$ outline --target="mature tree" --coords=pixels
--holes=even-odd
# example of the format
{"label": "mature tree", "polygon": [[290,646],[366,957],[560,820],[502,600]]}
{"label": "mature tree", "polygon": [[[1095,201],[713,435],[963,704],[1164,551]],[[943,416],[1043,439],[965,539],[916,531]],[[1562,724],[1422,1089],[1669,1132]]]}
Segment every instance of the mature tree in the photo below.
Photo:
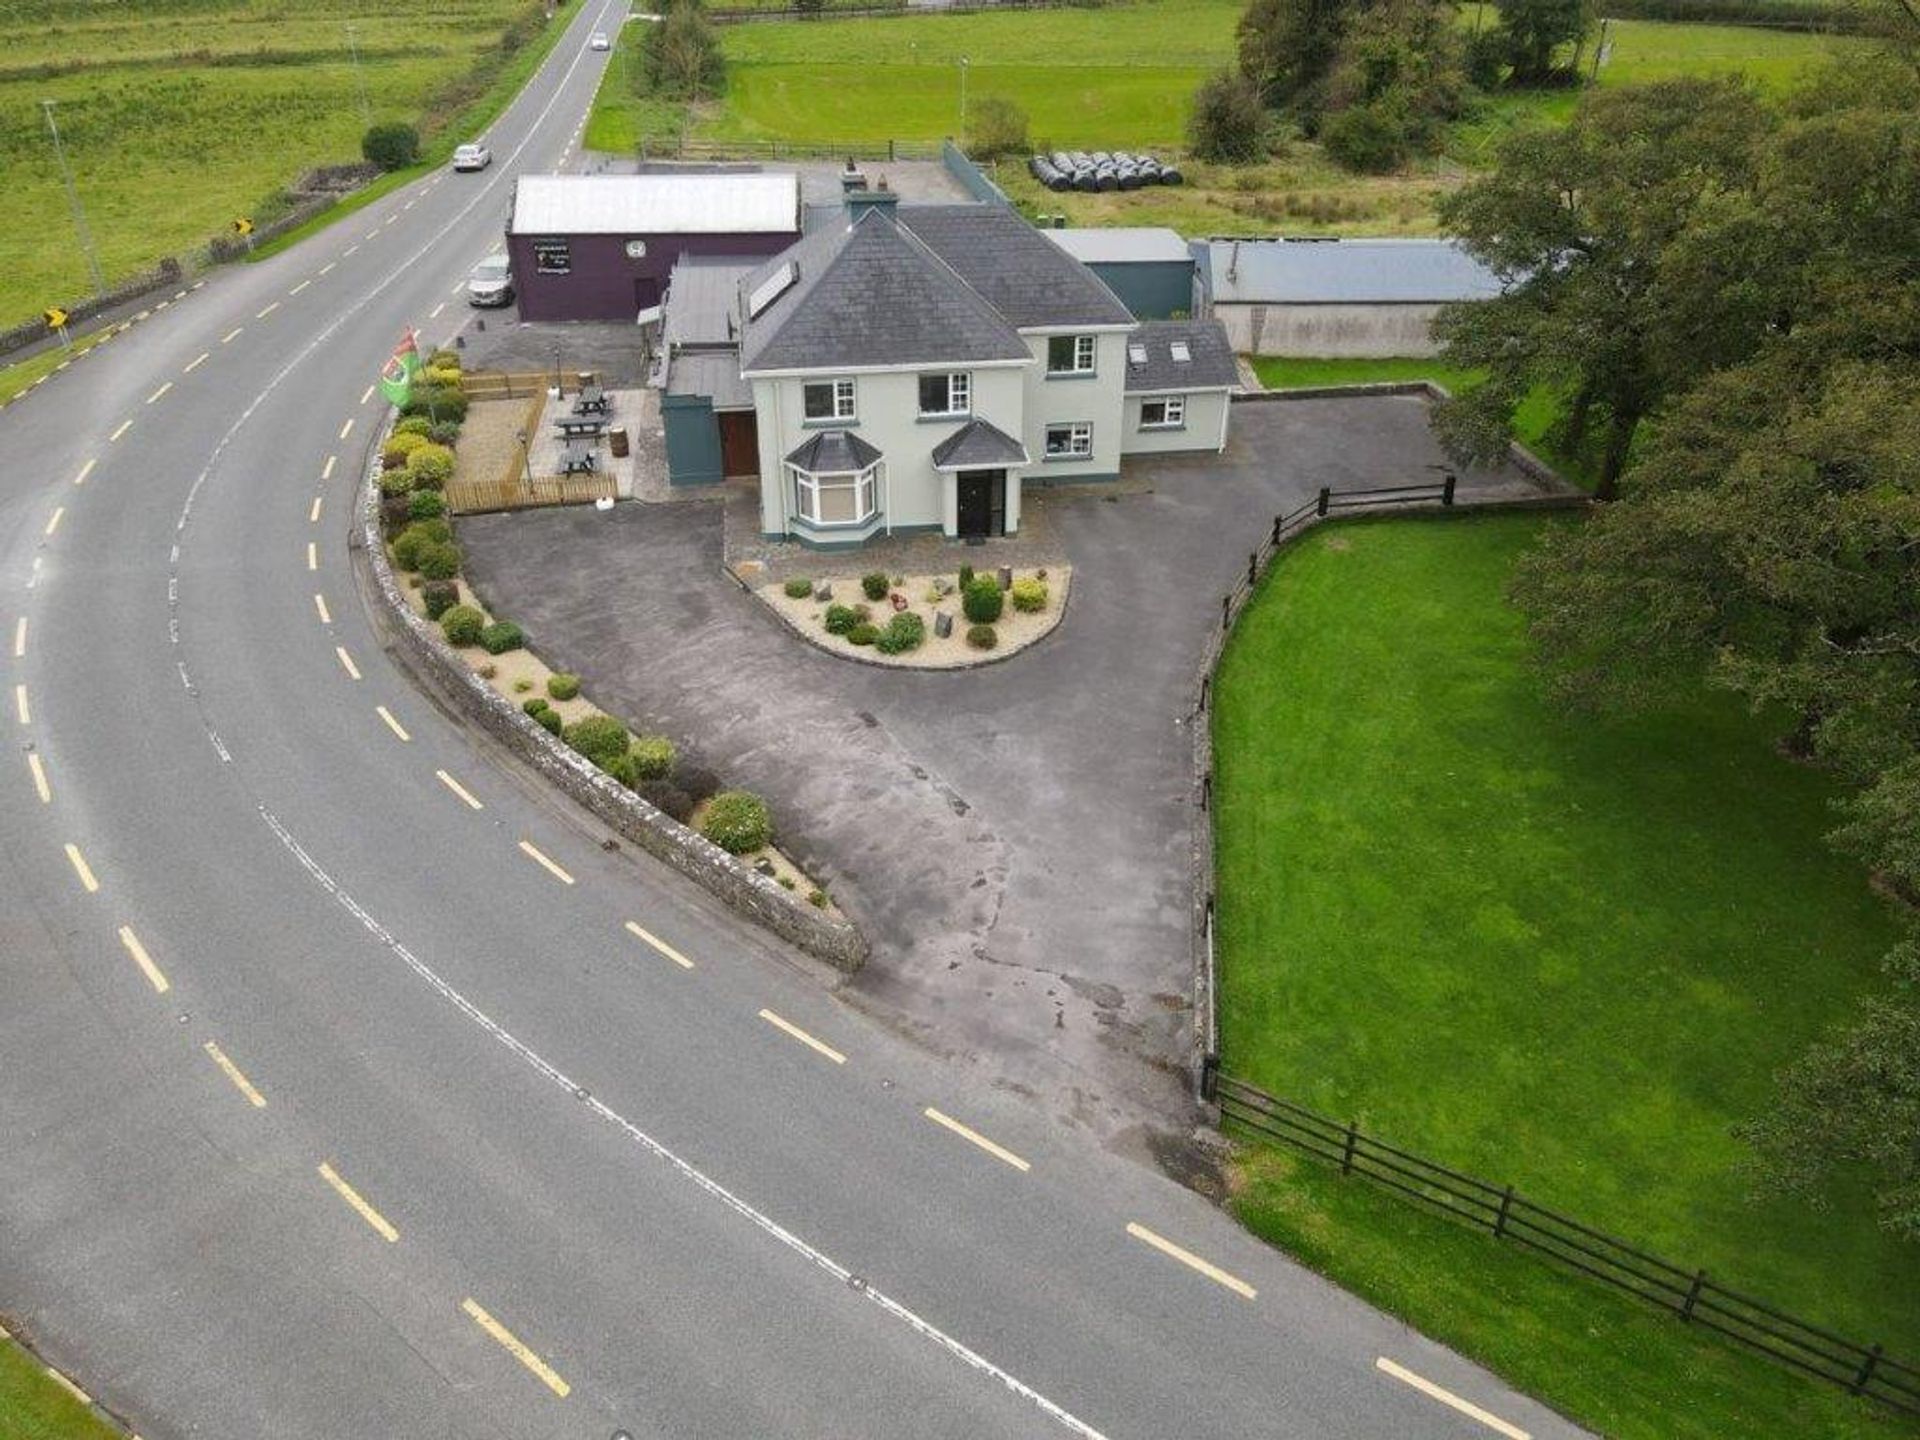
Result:
{"label": "mature tree", "polygon": [[662,19],[651,24],[642,43],[640,77],[644,92],[679,99],[701,99],[718,92],[724,84],[725,64],[718,39],[699,0],[672,0]]}
{"label": "mature tree", "polygon": [[1196,91],[1189,126],[1189,149],[1199,159],[1219,163],[1243,163],[1260,158],[1267,116],[1257,87],[1246,76],[1223,70],[1207,78]]}
{"label": "mature tree", "polygon": [[[1569,395],[1568,443],[1579,445],[1597,420],[1606,433],[1596,493],[1611,499],[1642,421],[1704,367],[1697,349],[1672,343],[1671,311],[1678,303],[1703,308],[1665,277],[1664,262],[1697,214],[1750,184],[1766,114],[1738,81],[1689,80],[1590,94],[1565,127],[1523,130],[1503,142],[1494,171],[1443,200],[1441,223],[1501,277],[1507,289],[1496,298],[1446,308],[1435,325],[1449,364],[1486,370],[1488,379],[1441,408],[1436,419],[1442,439],[1458,459],[1487,459],[1503,455],[1520,401],[1537,385],[1554,387]],[[1759,339],[1740,320],[1709,307],[1694,323],[1715,334],[1715,354],[1739,355]]]}
{"label": "mature tree", "polygon": [[1326,78],[1333,67],[1348,16],[1362,0],[1253,0],[1237,25],[1239,70],[1258,87],[1266,104],[1295,114],[1312,131],[1322,110]]}
{"label": "mature tree", "polygon": [[[1706,679],[1794,722],[1788,745],[1852,783],[1834,842],[1860,857],[1893,895],[1920,899],[1920,265],[1920,72],[1860,58],[1794,97],[1770,123],[1746,167],[1715,167],[1712,193],[1696,194],[1646,263],[1665,327],[1634,342],[1657,383],[1632,392],[1662,405],[1614,503],[1584,526],[1556,532],[1523,562],[1514,587],[1561,693],[1594,706],[1632,705]],[[1783,1074],[1780,1106],[1748,1129],[1762,1186],[1818,1196],[1834,1165],[1859,1162],[1873,1170],[1883,1222],[1920,1239],[1920,949],[1910,942],[1889,961],[1896,985]],[[1637,204],[1671,210],[1674,192],[1655,181]],[[1626,330],[1642,312],[1583,312]],[[1561,317],[1559,297],[1547,290],[1540,313]],[[1576,385],[1594,372],[1568,368],[1557,377]],[[1613,406],[1611,391],[1590,390],[1595,407]],[[1517,344],[1536,344],[1532,330],[1514,330]]]}
{"label": "mature tree", "polygon": [[1497,33],[1514,85],[1536,85],[1553,78],[1556,54],[1564,47],[1576,45],[1593,25],[1594,13],[1593,0],[1496,0],[1499,17]]}
{"label": "mature tree", "polygon": [[968,153],[982,159],[1023,152],[1028,149],[1028,115],[1019,105],[1004,97],[986,96],[976,102],[969,109],[966,142]]}
{"label": "mature tree", "polygon": [[1400,165],[1410,153],[1437,149],[1441,124],[1461,112],[1464,85],[1463,44],[1451,0],[1377,0],[1352,15],[1324,88],[1328,118],[1322,128],[1322,140],[1334,159],[1355,169],[1384,170]]}

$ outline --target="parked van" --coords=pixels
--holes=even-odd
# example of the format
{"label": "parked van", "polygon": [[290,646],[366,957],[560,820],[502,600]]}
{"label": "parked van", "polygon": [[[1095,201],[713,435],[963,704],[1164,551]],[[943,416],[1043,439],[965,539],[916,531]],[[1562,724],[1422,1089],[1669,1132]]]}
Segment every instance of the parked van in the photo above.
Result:
{"label": "parked van", "polygon": [[509,257],[504,253],[495,253],[482,260],[471,273],[466,287],[470,305],[478,307],[503,307],[511,304],[515,298]]}

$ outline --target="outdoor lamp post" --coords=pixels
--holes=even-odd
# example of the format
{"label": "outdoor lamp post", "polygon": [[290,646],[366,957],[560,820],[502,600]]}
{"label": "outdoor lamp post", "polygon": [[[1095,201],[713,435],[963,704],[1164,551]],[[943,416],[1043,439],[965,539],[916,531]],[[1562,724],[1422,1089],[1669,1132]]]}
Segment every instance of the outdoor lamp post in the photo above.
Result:
{"label": "outdoor lamp post", "polygon": [[967,109],[966,92],[969,58],[963,55],[958,59],[959,73],[960,119],[959,138],[963,144],[966,136]]}
{"label": "outdoor lamp post", "polygon": [[555,379],[555,393],[564,396],[564,387],[561,372],[561,347],[557,343],[552,346],[553,367]]}

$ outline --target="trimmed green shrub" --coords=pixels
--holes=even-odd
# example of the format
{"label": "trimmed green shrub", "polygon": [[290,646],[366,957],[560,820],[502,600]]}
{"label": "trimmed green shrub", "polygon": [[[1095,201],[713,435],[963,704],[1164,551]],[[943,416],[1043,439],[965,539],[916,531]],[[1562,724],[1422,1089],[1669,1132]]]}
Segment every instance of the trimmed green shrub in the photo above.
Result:
{"label": "trimmed green shrub", "polygon": [[557,737],[562,735],[563,727],[563,718],[558,711],[549,708],[545,708],[535,713],[532,718],[551,734]]}
{"label": "trimmed green shrub", "polygon": [[418,570],[421,550],[436,542],[424,529],[420,523],[412,523],[392,541],[393,562],[398,568],[408,571]]}
{"label": "trimmed green shrub", "polygon": [[414,478],[408,470],[403,467],[384,470],[380,477],[379,484],[383,499],[410,496],[414,487]]}
{"label": "trimmed green shrub", "polygon": [[991,624],[975,624],[966,631],[966,643],[972,648],[980,650],[992,650],[997,644],[997,633]]}
{"label": "trimmed green shrub", "polygon": [[730,789],[715,796],[702,817],[701,832],[707,839],[733,855],[745,854],[765,847],[772,841],[772,821],[765,801],[750,792]]}
{"label": "trimmed green shrub", "polygon": [[578,675],[564,672],[557,672],[549,676],[547,682],[547,693],[552,699],[562,701],[570,700],[578,696],[581,688],[581,680]]}
{"label": "trimmed green shrub", "polygon": [[1036,613],[1044,610],[1048,602],[1049,592],[1046,582],[1035,578],[1016,580],[1009,591],[1015,611],[1026,613]]}
{"label": "trimmed green shrub", "polygon": [[523,712],[529,716],[535,716],[551,708],[548,701],[545,697],[535,696],[524,701],[522,706]]}
{"label": "trimmed green shrub", "polygon": [[622,754],[600,763],[600,767],[610,776],[629,788],[633,787],[638,781],[638,770],[632,754]]}
{"label": "trimmed green shrub", "polygon": [[420,156],[420,137],[414,126],[401,122],[384,122],[372,126],[363,135],[362,152],[365,159],[384,171],[391,172],[415,164]]}
{"label": "trimmed green shrub", "polygon": [[431,423],[426,417],[409,417],[398,421],[393,428],[393,439],[405,435],[417,435],[424,438],[429,437]]}
{"label": "trimmed green shrub", "polygon": [[468,403],[465,393],[458,389],[447,387],[422,386],[416,388],[403,410],[405,416],[426,416],[434,422],[464,422],[467,413]]}
{"label": "trimmed green shrub", "polygon": [[422,383],[430,386],[444,388],[463,388],[463,378],[457,367],[450,369],[433,365],[429,362],[424,368],[420,377]]}
{"label": "trimmed green shrub", "polygon": [[853,607],[838,603],[829,605],[825,614],[824,627],[830,634],[845,635],[860,623],[860,619]]}
{"label": "trimmed green shrub", "polygon": [[437,348],[425,357],[424,363],[427,368],[437,370],[444,369],[459,372],[462,368],[462,358],[457,350],[446,348]]}
{"label": "trimmed green shrub", "polygon": [[635,738],[630,753],[640,779],[665,779],[671,772],[677,758],[677,751],[671,740],[663,736],[643,736]]}
{"label": "trimmed green shrub", "polygon": [[515,693],[522,694],[532,691],[534,685],[532,680],[522,677],[513,682],[512,688]]}
{"label": "trimmed green shrub", "polygon": [[480,638],[481,645],[489,654],[498,655],[524,646],[524,636],[520,627],[512,621],[497,621],[484,629]]}
{"label": "trimmed green shrub", "polygon": [[438,621],[459,602],[457,586],[450,581],[434,580],[423,585],[421,593],[426,615],[429,620]]}
{"label": "trimmed green shrub", "polygon": [[433,443],[450,447],[454,445],[461,431],[460,423],[449,420],[444,420],[436,424],[432,424],[428,432],[428,437]]}
{"label": "trimmed green shrub", "polygon": [[459,575],[463,556],[458,546],[449,542],[430,542],[421,546],[418,552],[418,571],[423,578],[429,580],[450,580]]}
{"label": "trimmed green shrub", "polygon": [[994,576],[979,576],[968,583],[962,593],[962,608],[967,620],[976,625],[989,625],[1000,619],[1004,606],[1004,596]]}
{"label": "trimmed green shrub", "polygon": [[862,622],[853,626],[846,634],[848,641],[857,646],[875,645],[882,633],[878,627],[869,622]]}
{"label": "trimmed green shrub", "polygon": [[683,824],[691,817],[695,802],[687,792],[669,780],[641,778],[634,787],[640,796],[670,818]]}
{"label": "trimmed green shrub", "polygon": [[453,533],[451,522],[444,517],[433,517],[414,522],[408,526],[404,534],[410,531],[418,534],[423,542],[443,543],[452,541]]}
{"label": "trimmed green shrub", "polygon": [[416,488],[441,489],[453,474],[453,452],[445,446],[428,442],[415,449],[408,457],[406,469]]}
{"label": "trimmed green shrub", "polygon": [[877,602],[887,597],[890,586],[888,576],[878,571],[863,576],[860,582],[862,590],[868,600]]}
{"label": "trimmed green shrub", "polygon": [[419,448],[430,443],[424,430],[418,431],[402,431],[396,430],[383,445],[382,450],[383,461],[396,456],[403,461]]}
{"label": "trimmed green shrub", "polygon": [[924,619],[917,614],[909,611],[895,614],[880,634],[876,642],[876,648],[885,654],[900,654],[916,649],[924,640],[926,631]]}
{"label": "trimmed green shrub", "polygon": [[626,755],[630,746],[630,737],[626,726],[616,718],[605,715],[593,715],[566,726],[563,733],[564,742],[579,753],[605,768],[607,761]]}
{"label": "trimmed green shrub", "polygon": [[458,604],[445,611],[440,622],[444,636],[451,645],[462,647],[477,644],[486,623],[484,615],[476,608],[468,605]]}
{"label": "trimmed green shrub", "polygon": [[414,518],[411,512],[411,495],[393,496],[383,495],[380,501],[380,515],[383,533],[390,538],[395,537],[409,527]]}
{"label": "trimmed green shrub", "polygon": [[446,514],[446,502],[442,495],[432,490],[418,490],[408,494],[408,509],[411,517],[418,520],[441,518]]}
{"label": "trimmed green shrub", "polygon": [[963,592],[972,584],[975,578],[975,572],[971,564],[963,564],[958,570],[958,588]]}
{"label": "trimmed green shrub", "polygon": [[784,584],[783,589],[786,596],[793,599],[804,599],[811,595],[813,587],[811,579],[803,577],[794,577],[788,579]]}

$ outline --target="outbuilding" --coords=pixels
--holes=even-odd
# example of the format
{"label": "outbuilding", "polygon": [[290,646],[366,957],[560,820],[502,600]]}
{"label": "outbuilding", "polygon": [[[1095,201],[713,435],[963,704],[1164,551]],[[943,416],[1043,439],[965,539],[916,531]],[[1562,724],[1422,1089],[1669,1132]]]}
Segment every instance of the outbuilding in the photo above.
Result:
{"label": "outbuilding", "polygon": [[1431,321],[1444,304],[1490,298],[1501,292],[1501,280],[1457,243],[1446,239],[1328,239],[1219,238],[1193,242],[1193,314],[1220,320],[1237,353],[1309,357],[1431,356],[1438,348],[1431,332]]}
{"label": "outbuilding", "polygon": [[1098,228],[1049,228],[1042,232],[1070,256],[1085,265],[1106,284],[1138,320],[1162,320],[1189,315],[1193,302],[1194,259],[1185,240],[1172,229],[1147,227]]}
{"label": "outbuilding", "polygon": [[632,320],[659,304],[671,270],[684,253],[753,260],[779,253],[799,238],[801,213],[798,175],[791,173],[725,173],[715,174],[563,175],[523,176],[517,181],[507,241],[522,320]]}

